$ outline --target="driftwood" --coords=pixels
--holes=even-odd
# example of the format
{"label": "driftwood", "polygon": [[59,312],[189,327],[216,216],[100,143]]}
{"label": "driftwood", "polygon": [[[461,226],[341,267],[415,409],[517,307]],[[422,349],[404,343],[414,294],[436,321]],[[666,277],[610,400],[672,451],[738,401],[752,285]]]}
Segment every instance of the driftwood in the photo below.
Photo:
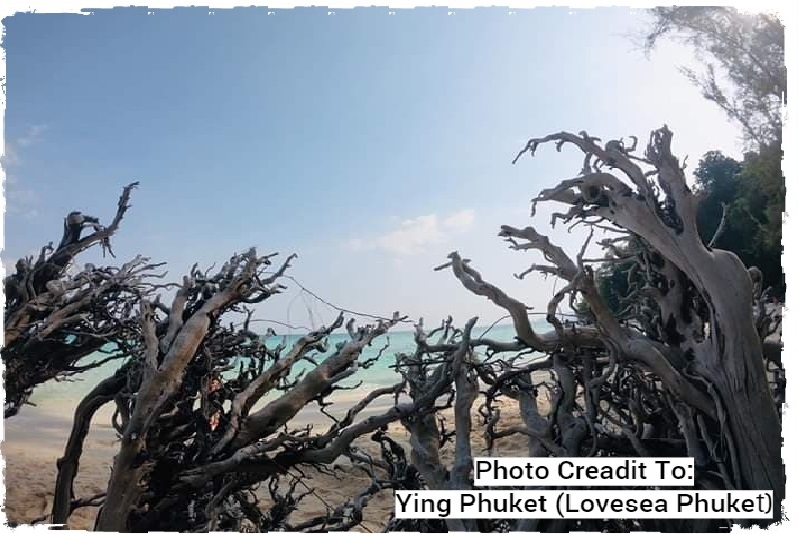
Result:
{"label": "driftwood", "polygon": [[[464,417],[476,397],[470,333],[474,319],[462,331],[451,327],[451,320],[426,335],[419,321],[416,338],[418,349],[413,355],[397,355],[397,384],[369,392],[340,418],[324,411],[333,421],[327,429],[288,426],[304,407],[317,404],[325,411],[341,381],[372,365],[389,348],[386,344],[375,358],[361,358],[362,351],[405,318],[398,315],[358,328],[352,319],[345,323],[348,340],[330,348],[328,337],[345,326],[343,313],[330,325],[302,336],[290,346],[271,347],[250,328],[251,306],[282,291],[280,282],[293,256],[267,275],[273,256],[259,256],[254,250],[233,257],[214,276],[194,268],[169,306],[142,300],[140,316],[141,343],[125,365],[91,392],[76,409],[74,427],[61,460],[51,522],[64,525],[75,507],[88,499],[75,497],[72,489],[89,423],[99,407],[114,400],[118,409],[112,420],[122,439],[106,492],[92,501],[101,507],[95,528],[106,531],[296,530],[314,532],[351,529],[363,522],[363,512],[373,494],[384,491],[466,486],[470,465],[459,464],[451,483],[433,479],[415,448],[409,462],[405,449],[386,432],[388,424],[400,421],[415,433],[434,420],[434,414],[452,406],[455,388],[471,393],[453,406],[459,417]],[[325,513],[302,521],[292,521],[292,515],[313,490],[303,482],[303,468],[331,473],[330,466],[343,459],[369,476],[371,483]],[[409,522],[383,518],[401,527],[440,531],[445,522]],[[354,443],[357,439],[369,436],[381,446],[381,457],[374,457]],[[244,313],[244,321],[223,326],[224,315]],[[299,362],[312,362],[312,369],[298,375],[292,371]],[[464,427],[458,433],[458,447],[464,446],[470,432]],[[441,332],[441,343],[430,347],[425,339]],[[391,400],[382,411],[371,407],[382,398]],[[262,484],[269,489],[266,500],[254,490]],[[362,416],[367,408],[377,415]]]}
{"label": "driftwood", "polygon": [[[258,256],[254,250],[233,257],[215,274],[192,269],[169,306],[145,297],[137,300],[139,313],[126,364],[89,394],[77,408],[73,430],[61,460],[52,520],[63,524],[77,506],[100,505],[97,530],[247,531],[280,530],[319,532],[354,529],[361,524],[370,499],[382,490],[473,489],[472,460],[475,454],[492,454],[502,442],[522,443],[528,456],[691,456],[696,460],[695,489],[772,489],[777,504],[784,500],[780,407],[784,399],[784,376],[777,338],[781,321],[755,268],[746,269],[735,255],[702,242],[695,227],[695,200],[686,183],[683,168],[670,151],[671,133],[665,127],[652,133],[644,155],[635,155],[637,142],[610,141],[603,146],[586,134],[561,133],[529,141],[522,155],[548,143],[576,145],[584,154],[581,174],[539,194],[532,202],[555,201],[568,206],[551,220],[587,226],[590,236],[574,258],[532,227],[503,226],[499,234],[517,251],[536,250],[547,260],[516,275],[522,279],[537,272],[562,278],[564,285],[553,295],[547,310],[548,331],[535,331],[526,305],[483,278],[472,262],[454,251],[438,270],[450,270],[468,291],[491,300],[512,318],[516,336],[512,342],[491,340],[489,331],[475,337],[476,317],[457,329],[451,318],[429,332],[421,319],[415,326],[415,351],[396,355],[397,384],[371,391],[326,429],[290,426],[302,409],[317,403],[326,412],[341,381],[374,363],[361,353],[403,319],[399,315],[359,328],[347,321],[348,340],[329,348],[328,336],[345,326],[343,313],[333,324],[304,335],[291,346],[269,347],[264,337],[250,330],[251,306],[278,293],[292,257],[270,272],[273,256]],[[384,517],[384,529],[419,531],[725,531],[730,520],[647,519],[402,520]],[[89,423],[100,405],[116,402],[113,423],[122,438],[106,494],[77,498],[71,490]],[[303,482],[303,468],[325,472],[342,459],[368,475],[371,482],[323,514],[297,522],[294,513],[314,491]],[[613,314],[597,290],[593,266],[597,261],[630,262],[634,281],[621,314]],[[589,244],[600,230],[613,236],[597,241],[608,254],[602,261],[585,257]],[[387,433],[388,423],[400,422],[410,437],[406,445]],[[367,435],[380,446],[380,458],[369,454],[355,443]],[[388,408],[366,418],[363,412],[380,399],[393,399]],[[564,320],[563,306],[581,310],[577,322]],[[225,326],[225,316],[244,313],[243,322]],[[311,369],[298,375],[293,370],[301,362],[311,362]],[[484,438],[484,450],[474,451],[474,435]],[[269,490],[266,498],[254,491],[259,485]],[[779,503],[770,522],[781,519]]]}
{"label": "driftwood", "polygon": [[[70,213],[65,219],[62,239],[55,249],[51,243],[42,248],[38,258],[28,257],[16,262],[16,271],[4,280],[6,298],[2,355],[6,368],[4,379],[6,391],[4,417],[14,416],[27,401],[34,388],[45,381],[85,371],[105,362],[81,363],[82,359],[110,344],[113,348],[111,358],[122,358],[126,352],[125,340],[136,338],[137,325],[132,313],[132,303],[159,287],[157,283],[159,264],[151,264],[147,258],[138,257],[120,267],[99,268],[88,263],[81,272],[70,276],[66,272],[80,253],[97,244],[113,256],[109,240],[117,230],[127,209],[131,191],[138,184],[134,183],[125,187],[119,201],[116,215],[107,227],[101,225],[98,218],[76,212]],[[81,236],[88,227],[93,231],[87,235]]]}
{"label": "driftwood", "polygon": [[[350,340],[333,348],[327,347],[327,336],[344,325],[343,314],[330,326],[306,334],[289,347],[268,348],[263,338],[250,330],[250,312],[242,306],[254,304],[281,292],[279,282],[293,256],[274,272],[266,275],[273,256],[259,256],[254,250],[233,257],[214,276],[193,268],[169,307],[144,300],[140,303],[141,342],[126,366],[94,390],[77,409],[75,426],[60,466],[52,521],[65,524],[73,507],[72,486],[88,420],[100,405],[115,399],[118,408],[113,420],[122,441],[95,526],[100,530],[270,530],[285,528],[315,531],[349,528],[361,522],[363,508],[372,494],[385,489],[412,487],[418,477],[357,451],[352,444],[355,439],[372,434],[382,443],[391,442],[383,430],[387,424],[438,409],[434,403],[451,385],[450,373],[441,374],[437,382],[427,385],[428,393],[408,402],[398,402],[380,414],[356,421],[358,415],[380,397],[399,395],[405,383],[371,392],[326,430],[315,434],[311,428],[289,429],[287,425],[308,404],[319,403],[323,408],[341,381],[374,362],[359,360],[362,350],[404,318],[399,316],[357,329],[351,319],[345,326]],[[372,474],[372,485],[323,516],[300,523],[290,523],[290,514],[307,494],[292,470],[303,466],[322,470],[344,456]],[[270,504],[261,506],[252,489],[262,482],[269,486]],[[225,327],[221,317],[235,311],[248,314],[242,323]],[[290,375],[294,366],[303,360],[314,362],[313,369],[299,376]],[[316,361],[322,352],[330,352],[322,361]],[[267,394],[277,392],[276,398],[266,399]]]}
{"label": "driftwood", "polygon": [[[502,227],[500,233],[514,250],[537,250],[547,260],[545,265],[534,264],[518,278],[534,272],[557,276],[566,283],[550,301],[547,317],[553,331],[541,334],[532,328],[526,305],[483,279],[470,262],[454,252],[440,269],[450,269],[468,291],[487,297],[512,317],[519,347],[494,346],[492,353],[525,347],[548,356],[520,369],[509,369],[500,374],[478,371],[490,386],[483,409],[489,442],[516,432],[530,437],[529,455],[588,456],[626,454],[645,456],[685,453],[695,458],[699,488],[772,490],[776,504],[773,521],[780,519],[785,477],[781,456],[781,425],[778,407],[783,400],[783,375],[769,382],[763,345],[765,338],[775,332],[779,319],[765,305],[766,294],[757,284],[756,269],[748,270],[734,254],[709,247],[700,240],[695,223],[695,199],[686,183],[683,167],[670,152],[671,132],[665,127],[653,132],[644,155],[635,156],[636,138],[629,149],[619,140],[602,145],[586,134],[559,133],[530,141],[518,157],[548,143],[574,145],[585,154],[581,174],[537,195],[532,205],[549,200],[567,205],[568,212],[555,214],[551,220],[588,226],[591,236],[574,259],[533,228]],[[631,261],[644,281],[629,298],[622,319],[615,316],[597,292],[590,260],[584,257],[588,243],[599,230],[611,231],[613,237],[600,242],[616,261]],[[724,522],[672,521],[523,521],[519,529],[653,529],[658,530],[724,528]],[[518,401],[525,426],[497,432],[500,416],[492,396],[501,388],[509,388]],[[553,380],[551,413],[542,418],[525,396],[550,386],[530,379],[529,370],[550,370]],[[591,310],[588,325],[563,324],[558,310],[566,302],[573,308],[580,297]]]}

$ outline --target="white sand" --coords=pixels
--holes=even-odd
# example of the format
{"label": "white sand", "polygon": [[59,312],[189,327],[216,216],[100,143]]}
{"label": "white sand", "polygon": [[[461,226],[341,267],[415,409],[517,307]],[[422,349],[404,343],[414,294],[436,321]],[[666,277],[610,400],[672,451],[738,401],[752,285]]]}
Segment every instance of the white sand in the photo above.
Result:
{"label": "white sand", "polygon": [[[27,523],[50,512],[56,477],[56,461],[62,454],[71,426],[71,421],[67,415],[36,407],[25,407],[20,414],[5,421],[5,440],[2,444],[2,454],[6,463],[5,478],[6,493],[5,510],[8,522]],[[84,450],[75,484],[76,497],[86,497],[105,491],[114,456],[118,449],[117,434],[108,423],[110,411],[104,410],[96,415],[90,432],[84,444]],[[292,523],[322,513],[327,505],[336,506],[369,485],[369,481],[363,472],[347,467],[337,471],[338,479],[306,468],[304,482],[316,490],[318,497],[310,496],[300,503],[300,508],[292,516]],[[382,529],[394,506],[391,492],[382,492],[371,499],[365,514],[364,526],[373,531]],[[69,528],[79,530],[91,530],[96,513],[95,508],[84,508],[76,511],[70,518]],[[524,456],[527,438],[518,436],[499,443],[496,452],[503,455]],[[296,421],[302,425],[312,422],[320,429],[326,428],[327,422],[317,410],[310,409]],[[481,428],[474,424],[474,454],[478,456],[482,449]],[[398,423],[390,426],[390,433],[401,442],[406,442],[407,434]],[[378,456],[378,446],[365,435],[357,444]],[[508,406],[503,412],[504,424],[516,424],[520,421]],[[448,446],[441,455],[444,462],[451,466],[452,453]]]}

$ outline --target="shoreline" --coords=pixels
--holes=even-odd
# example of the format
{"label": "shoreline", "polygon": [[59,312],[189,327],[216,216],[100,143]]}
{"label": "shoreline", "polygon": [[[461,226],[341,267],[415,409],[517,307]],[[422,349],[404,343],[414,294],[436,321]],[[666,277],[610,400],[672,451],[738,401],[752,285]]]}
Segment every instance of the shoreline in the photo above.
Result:
{"label": "shoreline", "polygon": [[[26,406],[19,414],[4,422],[4,439],[0,447],[5,464],[6,494],[3,508],[8,521],[22,526],[50,513],[57,474],[56,462],[62,455],[71,430],[72,418],[66,411],[54,412],[43,406]],[[88,497],[105,491],[118,445],[117,433],[109,423],[114,404],[108,404],[96,413],[84,443],[84,449],[74,487],[75,497]],[[292,516],[295,523],[323,513],[328,503],[340,504],[352,496],[352,488],[367,488],[372,482],[362,471],[336,460],[336,476],[307,470],[317,497],[306,501]],[[393,510],[394,502],[391,492],[381,492],[371,498],[369,506],[364,510],[364,522],[359,531],[379,531]],[[331,421],[320,412],[317,405],[310,405],[292,419],[291,426],[312,425],[317,432],[324,432]],[[97,508],[82,508],[75,511],[70,518],[68,528],[75,530],[92,530]],[[494,455],[525,456],[526,438],[520,437],[497,442]],[[363,391],[346,391],[336,399],[338,407],[333,413],[344,412],[363,396]],[[387,396],[358,414],[356,422],[384,410],[393,403],[393,396]],[[388,425],[388,433],[407,448],[410,436],[399,422]],[[379,456],[379,447],[368,434],[356,439],[357,446],[372,455]],[[507,425],[521,423],[516,404],[512,405],[503,414]],[[472,439],[475,452],[482,449],[481,424],[475,424]],[[453,458],[453,447],[449,444],[440,451],[441,462],[449,466]],[[451,421],[451,408],[440,413]],[[264,504],[268,504],[268,495],[259,493]]]}
{"label": "shoreline", "polygon": [[[56,462],[62,455],[71,430],[75,404],[57,411],[51,406],[25,406],[19,414],[3,422],[3,440],[0,448],[5,466],[5,496],[3,510],[7,521],[19,525],[26,525],[51,512],[57,471]],[[105,492],[115,456],[118,451],[119,439],[110,421],[114,406],[110,402],[96,412],[84,443],[84,449],[74,487],[76,497],[85,497]],[[350,483],[344,484],[328,476],[315,474],[314,485],[329,502],[344,502]],[[322,432],[333,422],[320,412],[318,406],[312,405],[302,410],[292,421],[292,426],[312,425],[316,431]],[[92,530],[97,508],[82,508],[74,511],[67,526],[74,530]],[[377,527],[376,519],[389,516],[394,501],[386,494],[378,497],[374,502],[372,527]],[[339,408],[333,411],[337,416],[361,398],[362,392],[347,391],[336,399]],[[297,512],[297,518],[319,513],[321,504],[311,502],[307,508]],[[359,419],[385,409],[386,402],[375,404],[357,415]],[[352,472],[346,475],[349,482],[368,486],[368,481],[360,474]],[[402,427],[396,427],[391,433],[402,434]],[[369,442],[363,444],[367,447],[373,445]],[[36,525],[46,525],[46,520]]]}
{"label": "shoreline", "polygon": [[[57,471],[56,462],[62,455],[71,430],[72,418],[63,413],[55,413],[39,407],[26,406],[19,414],[5,421],[3,441],[0,447],[5,465],[5,489],[4,512],[8,521],[18,525],[26,525],[51,512]],[[113,412],[112,406],[107,405],[96,414],[84,443],[84,449],[74,487],[76,497],[85,497],[105,492],[119,441],[116,431],[110,423],[110,416]],[[314,474],[314,485],[329,502],[344,502],[349,485],[320,474]],[[67,526],[73,530],[92,530],[97,508],[82,508],[74,511]],[[324,431],[329,420],[317,410],[303,410],[292,422],[292,426],[311,424],[320,432]],[[394,502],[387,494],[378,497],[373,513],[375,518],[388,517]],[[319,513],[321,503],[309,503],[307,510],[297,511],[297,518]],[[353,472],[346,475],[352,484],[358,479],[358,485],[369,485],[364,477]],[[48,524],[44,521],[36,525]]]}
{"label": "shoreline", "polygon": [[[47,383],[30,398],[33,405],[23,407],[17,415],[3,421],[3,441],[0,447],[5,464],[6,494],[4,504],[6,520],[18,525],[24,525],[51,512],[57,472],[56,462],[64,453],[64,449],[71,432],[75,410],[89,390],[89,380]],[[86,438],[74,487],[75,498],[83,498],[105,492],[115,456],[119,449],[119,436],[110,421],[116,408],[114,402],[108,402],[95,413]],[[328,502],[339,504],[352,497],[353,488],[367,488],[372,481],[360,470],[339,459],[335,463],[335,476],[318,472],[311,473],[316,497],[305,501],[292,517],[298,522],[324,513]],[[379,370],[370,376],[363,372],[361,384],[355,388],[336,391],[325,400],[334,402],[324,410],[340,419],[370,391],[386,387],[387,372]],[[364,512],[364,526],[356,530],[369,531],[382,530],[382,523],[392,514],[394,503],[391,492],[382,492],[370,498],[370,504]],[[335,423],[316,402],[302,408],[289,422],[289,428],[311,426],[313,433],[324,433]],[[76,530],[92,530],[97,509],[88,507],[76,510],[69,519],[68,528]],[[395,396],[388,394],[376,399],[355,416],[355,423],[388,410],[395,403]],[[496,443],[495,454],[522,456],[526,454],[526,437]],[[409,452],[409,435],[399,421],[388,425],[388,433]],[[370,440],[370,433],[358,438],[355,443],[363,452],[379,457],[381,446]],[[503,414],[503,424],[521,424],[517,404],[511,402]],[[475,452],[482,449],[482,424],[474,420],[472,439]],[[453,456],[450,443],[440,451],[441,462],[450,466]],[[276,392],[260,400],[253,408],[253,412],[283,393]],[[542,413],[547,411],[547,402],[540,398],[538,403]],[[451,422],[452,414],[450,408],[439,413]],[[398,383],[402,378],[392,370],[392,383]],[[268,506],[269,495],[259,493],[262,502]],[[399,396],[399,403],[410,402],[405,393]],[[475,418],[478,402],[474,407]]]}

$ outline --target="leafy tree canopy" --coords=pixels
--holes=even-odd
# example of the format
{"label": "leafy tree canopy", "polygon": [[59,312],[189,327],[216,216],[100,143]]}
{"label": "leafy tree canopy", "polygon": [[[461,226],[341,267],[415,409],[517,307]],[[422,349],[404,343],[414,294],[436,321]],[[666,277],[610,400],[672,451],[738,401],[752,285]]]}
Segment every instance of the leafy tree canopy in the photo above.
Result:
{"label": "leafy tree canopy", "polygon": [[752,145],[767,145],[781,138],[781,107],[786,101],[786,89],[787,81],[784,46],[784,27],[775,15],[763,13],[745,14],[729,7],[704,7],[678,6],[653,9],[655,21],[645,38],[645,48],[650,51],[664,36],[669,35],[691,46],[704,66],[703,73],[686,67],[681,70],[702,90],[703,96],[722,108],[730,118],[743,126],[745,140]]}

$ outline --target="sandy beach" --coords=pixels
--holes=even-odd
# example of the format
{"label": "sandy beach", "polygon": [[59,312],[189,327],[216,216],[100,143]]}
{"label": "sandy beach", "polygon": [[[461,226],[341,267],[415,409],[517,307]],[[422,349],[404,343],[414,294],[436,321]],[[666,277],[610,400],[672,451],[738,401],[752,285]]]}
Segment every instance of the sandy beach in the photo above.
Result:
{"label": "sandy beach", "polygon": [[[64,416],[32,407],[25,407],[20,414],[5,421],[5,436],[1,447],[5,466],[5,486],[6,490],[5,507],[6,519],[11,522],[27,523],[48,513],[51,508],[56,477],[56,461],[62,454],[71,426],[71,420]],[[109,424],[103,424],[100,420],[92,425],[91,431],[85,442],[85,448],[81,463],[81,469],[75,482],[76,495],[88,496],[104,491],[116,449],[116,434]],[[96,510],[89,508],[76,510],[69,527],[82,530],[91,528]]]}
{"label": "sandy beach", "polygon": [[[26,524],[50,514],[57,472],[56,462],[62,455],[70,432],[74,410],[80,400],[107,371],[100,369],[75,381],[51,381],[39,387],[30,399],[36,406],[25,406],[18,415],[5,420],[4,440],[0,448],[6,466],[5,475],[6,494],[4,506],[7,521],[18,524]],[[85,441],[79,472],[74,485],[76,498],[89,497],[105,491],[115,455],[118,450],[117,434],[110,424],[113,408],[109,403],[95,414],[90,432]],[[370,484],[365,474],[344,461],[335,472],[343,480],[305,469],[319,497],[308,496],[292,516],[294,523],[323,512],[326,505],[336,506]],[[365,529],[380,530],[393,509],[393,496],[384,492],[372,498],[365,512]],[[298,413],[292,421],[292,426],[312,425],[320,433],[326,430],[332,422],[312,403]],[[335,404],[327,409],[339,418],[366,393],[364,388],[337,391],[329,397]],[[361,374],[367,388],[381,387],[397,380],[396,373],[385,364]],[[92,528],[97,509],[88,507],[76,510],[72,515],[68,527],[87,531]],[[359,415],[358,419],[384,412],[394,400],[388,396],[377,399]],[[400,348],[412,345],[413,333],[400,331],[392,336],[392,347]],[[366,435],[357,441],[357,446],[379,457],[379,446]],[[408,435],[400,423],[389,426],[390,434],[400,443],[407,443]],[[474,454],[479,454],[483,445],[480,422],[474,420]],[[510,404],[502,412],[506,423],[513,424],[519,419],[512,415],[516,405]],[[520,444],[515,455],[524,455],[525,438],[515,438]],[[496,327],[498,337],[509,336],[511,330]],[[498,442],[497,447],[512,447],[513,438]],[[451,451],[444,449],[442,459],[451,461]],[[365,352],[366,357],[375,354],[378,349],[370,347]],[[265,487],[259,494],[268,503]],[[349,382],[357,383],[360,379],[356,377]],[[255,406],[269,401],[271,396]],[[400,403],[409,400],[402,396]]]}
{"label": "sandy beach", "polygon": [[[5,439],[2,445],[2,452],[6,465],[5,477],[6,485],[5,513],[10,523],[26,524],[49,513],[51,509],[56,475],[56,461],[62,455],[71,424],[68,419],[44,413],[37,413],[36,408],[29,408],[7,422]],[[108,424],[94,423],[86,442],[78,476],[75,481],[76,496],[88,496],[105,491],[108,478],[117,448],[116,432]],[[344,467],[338,470],[341,481],[329,475],[307,471],[312,487],[316,489],[320,499],[307,498],[294,516],[295,520],[324,511],[325,503],[335,506],[351,496],[352,488],[367,487],[368,480],[363,473]],[[68,527],[77,530],[91,530],[97,510],[93,508],[81,508],[72,515]],[[370,504],[369,516],[376,518],[388,516],[393,505],[392,496],[386,493],[375,497]],[[365,438],[360,444],[376,453],[375,445]],[[399,425],[394,425],[393,433],[400,437],[404,432]],[[323,423],[319,417],[316,423]]]}
{"label": "sandy beach", "polygon": [[[51,510],[56,474],[56,461],[62,454],[71,426],[71,420],[67,415],[35,407],[26,407],[19,415],[6,420],[2,454],[6,465],[5,476],[6,495],[4,507],[7,521],[17,524],[27,524],[48,514]],[[75,486],[76,497],[86,497],[105,491],[109,474],[118,445],[116,433],[109,423],[109,414],[107,407],[96,416],[86,442]],[[355,493],[369,485],[369,480],[363,472],[352,468],[345,460],[335,472],[337,477],[307,469],[302,481],[316,490],[316,496],[308,496],[292,516],[294,522],[323,513],[326,506],[337,506]],[[381,529],[395,506],[391,492],[382,492],[371,499],[364,515],[363,531]],[[71,517],[68,526],[76,530],[92,530],[97,508],[83,508],[75,511]],[[525,440],[522,436],[498,441],[496,453],[504,455],[524,455]],[[321,413],[307,412],[296,419],[298,424],[312,423],[318,428],[326,428],[327,423]],[[407,443],[408,435],[402,426],[397,423],[389,427],[390,434],[400,442]],[[475,456],[482,452],[481,428],[475,419],[473,440]],[[378,446],[365,435],[356,443],[370,453],[378,455]],[[503,418],[509,418],[504,424],[516,424],[518,419],[509,406],[503,413]],[[452,458],[451,446],[447,446],[442,452],[442,460],[450,465]]]}

